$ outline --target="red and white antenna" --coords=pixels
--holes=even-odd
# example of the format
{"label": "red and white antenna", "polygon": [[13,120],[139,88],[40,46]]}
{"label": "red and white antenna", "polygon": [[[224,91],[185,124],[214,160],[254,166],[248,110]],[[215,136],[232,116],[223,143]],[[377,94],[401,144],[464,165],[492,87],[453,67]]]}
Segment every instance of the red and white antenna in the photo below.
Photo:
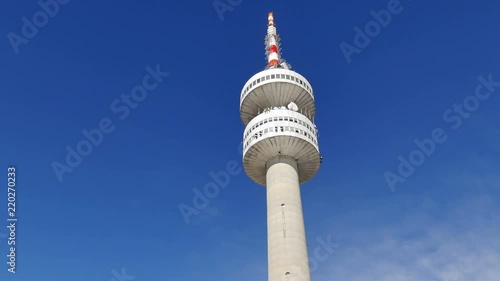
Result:
{"label": "red and white antenna", "polygon": [[268,64],[267,68],[275,68],[279,66],[281,62],[281,56],[279,48],[279,43],[280,39],[277,33],[276,28],[274,21],[273,13],[271,11],[268,15],[268,20],[267,35],[265,39],[266,52]]}

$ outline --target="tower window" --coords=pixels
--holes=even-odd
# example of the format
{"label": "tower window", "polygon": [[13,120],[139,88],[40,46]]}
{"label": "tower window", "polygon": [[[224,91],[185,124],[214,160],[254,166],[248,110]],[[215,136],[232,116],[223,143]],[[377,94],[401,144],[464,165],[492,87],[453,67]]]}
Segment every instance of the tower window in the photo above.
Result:
{"label": "tower window", "polygon": [[275,74],[271,75],[271,79],[275,79],[275,75],[273,75]]}

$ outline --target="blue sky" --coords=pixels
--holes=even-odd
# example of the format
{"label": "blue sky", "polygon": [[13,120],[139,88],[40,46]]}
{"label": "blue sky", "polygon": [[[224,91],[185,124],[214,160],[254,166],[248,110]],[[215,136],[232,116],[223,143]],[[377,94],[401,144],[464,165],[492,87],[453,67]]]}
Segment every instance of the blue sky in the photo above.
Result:
{"label": "blue sky", "polygon": [[[318,239],[332,239],[339,245],[327,260],[319,262],[312,273],[312,280],[445,281],[500,280],[500,212],[500,146],[500,86],[490,91],[477,77],[500,81],[500,39],[497,35],[499,3],[493,0],[469,1],[400,1],[399,12],[361,49],[347,60],[339,46],[343,42],[355,47],[355,26],[363,30],[374,18],[370,11],[386,10],[391,1],[383,0],[258,2],[242,0],[220,15],[211,1],[172,1],[142,0],[107,3],[71,0],[61,5],[33,37],[12,45],[9,34],[23,35],[23,16],[32,21],[35,14],[43,9],[34,1],[4,1],[0,14],[0,57],[1,177],[3,210],[0,225],[7,225],[7,166],[17,167],[17,274],[7,273],[7,228],[0,228],[0,279],[4,280],[78,280],[267,280],[265,189],[256,185],[241,172],[241,156],[238,149],[244,128],[239,117],[239,94],[246,80],[265,66],[263,42],[268,11],[274,11],[285,59],[313,85],[317,104],[316,123],[320,131],[319,144],[324,161],[316,177],[302,187],[302,198],[310,251],[318,246]],[[59,181],[52,163],[65,163],[67,145],[73,149],[86,138],[81,132],[98,128],[103,121],[110,132]],[[197,214],[190,216],[188,225],[178,208],[181,203],[192,206],[195,192],[214,180],[209,174],[227,170],[228,163],[234,172],[227,185]],[[399,155],[406,159],[418,148],[414,141],[428,139],[438,127],[446,137],[407,178],[398,174]],[[111,106],[126,106],[120,95],[129,94],[149,75],[148,66],[170,75],[147,81],[152,88],[126,113]],[[388,171],[405,180],[390,187],[384,175]],[[466,100],[473,109],[460,115],[453,108]],[[115,277],[123,268],[129,279]],[[481,94],[488,98],[474,98],[478,86]]]}

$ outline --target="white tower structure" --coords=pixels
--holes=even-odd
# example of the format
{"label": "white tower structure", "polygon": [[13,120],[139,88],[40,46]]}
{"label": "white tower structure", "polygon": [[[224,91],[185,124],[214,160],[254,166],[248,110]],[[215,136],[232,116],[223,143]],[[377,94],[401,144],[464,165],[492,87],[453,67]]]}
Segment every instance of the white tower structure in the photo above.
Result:
{"label": "white tower structure", "polygon": [[256,74],[244,85],[240,98],[240,115],[245,127],[243,138],[243,163],[246,174],[255,182],[266,187],[267,197],[268,264],[268,281],[310,281],[310,273],[300,190],[299,185],[311,179],[318,170],[322,159],[319,153],[317,128],[314,123],[315,105],[312,87],[303,76],[291,70],[291,66],[281,58],[280,42],[272,12],[268,14],[267,34],[265,40],[267,63],[266,69]]}

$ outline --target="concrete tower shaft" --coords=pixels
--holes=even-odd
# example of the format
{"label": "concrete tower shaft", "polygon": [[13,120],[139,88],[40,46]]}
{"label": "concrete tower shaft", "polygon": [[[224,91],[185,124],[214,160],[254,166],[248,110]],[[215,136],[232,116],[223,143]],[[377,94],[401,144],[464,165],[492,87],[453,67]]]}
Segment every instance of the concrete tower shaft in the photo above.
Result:
{"label": "concrete tower shaft", "polygon": [[268,167],[266,176],[267,188],[267,216],[268,238],[268,281],[310,281],[310,272],[308,258],[306,237],[302,210],[302,206],[297,168],[297,164],[294,158],[286,156],[277,156],[268,161],[267,165]]}
{"label": "concrete tower shaft", "polygon": [[273,13],[268,15],[268,30],[266,41],[268,64],[264,70],[250,78],[243,88],[240,97],[240,118],[246,126],[243,136],[243,165],[246,173],[254,182],[267,187],[268,264],[268,281],[310,281],[310,273],[300,191],[299,185],[311,179],[318,171],[321,161],[318,142],[318,131],[314,121],[316,110],[312,87],[303,76],[291,70],[289,65],[282,60],[279,48],[279,37],[276,31]]}

